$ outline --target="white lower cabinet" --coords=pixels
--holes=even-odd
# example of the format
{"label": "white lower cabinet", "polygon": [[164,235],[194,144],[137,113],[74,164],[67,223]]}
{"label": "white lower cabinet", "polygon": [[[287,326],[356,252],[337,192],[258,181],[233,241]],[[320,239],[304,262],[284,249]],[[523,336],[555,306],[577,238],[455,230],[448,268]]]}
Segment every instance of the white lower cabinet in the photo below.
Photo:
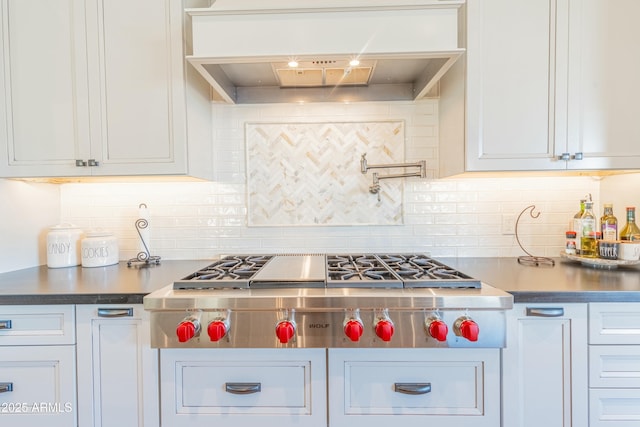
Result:
{"label": "white lower cabinet", "polygon": [[445,427],[496,427],[500,425],[500,349],[214,349],[162,349],[161,354],[161,421],[163,427],[208,427],[213,425],[221,427],[253,427],[257,425],[320,427],[349,427],[360,425],[387,427],[396,423],[406,427],[433,425]]}
{"label": "white lower cabinet", "polygon": [[503,359],[502,383],[503,393],[503,427],[584,427],[588,425],[587,336],[587,304],[525,304],[517,303],[507,316],[507,347],[502,351]]}
{"label": "white lower cabinet", "polygon": [[628,427],[640,425],[640,303],[590,303],[589,308],[589,375],[590,427]]}
{"label": "white lower cabinet", "polygon": [[70,305],[44,305],[40,306],[0,306],[0,426],[21,427],[46,426],[53,427],[72,427],[77,425],[76,396],[74,307]]}
{"label": "white lower cabinet", "polygon": [[500,349],[329,349],[329,381],[328,385],[329,407],[329,426],[334,427],[349,427],[363,425],[374,427],[387,427],[391,425],[401,425],[405,427],[436,425],[444,427],[495,427],[500,425]]}
{"label": "white lower cabinet", "polygon": [[144,311],[142,305],[77,305],[78,407],[79,426],[108,427],[159,427],[158,351],[150,347],[150,333],[148,312]]}
{"label": "white lower cabinet", "polygon": [[214,425],[218,427],[253,427],[260,425],[286,427],[290,426],[327,427],[326,386],[326,349],[162,349],[161,354],[161,419],[163,427],[209,427]]}

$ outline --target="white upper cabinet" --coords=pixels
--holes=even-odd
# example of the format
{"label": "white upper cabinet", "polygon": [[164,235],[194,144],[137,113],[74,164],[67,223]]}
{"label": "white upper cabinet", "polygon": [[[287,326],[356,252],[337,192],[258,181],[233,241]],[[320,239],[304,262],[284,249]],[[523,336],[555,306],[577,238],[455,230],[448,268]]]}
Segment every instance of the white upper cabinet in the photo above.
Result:
{"label": "white upper cabinet", "polygon": [[81,0],[1,0],[0,5],[0,39],[0,92],[0,176],[26,176],[32,173],[41,175],[45,168],[51,170],[58,169],[60,174],[88,175],[89,169],[75,169],[75,159],[88,159],[91,154],[89,144],[88,79],[86,61],[86,38],[78,36],[85,33],[85,3]]}
{"label": "white upper cabinet", "polygon": [[640,11],[640,3],[633,0],[559,0],[544,2],[497,0],[467,0],[466,69],[457,64],[458,70],[443,77],[441,90],[441,176],[478,171],[588,170],[640,168],[640,129],[633,125],[633,118],[640,116],[640,104],[633,102],[640,94],[640,56],[631,54],[635,40],[640,39],[640,29],[632,20]]}
{"label": "white upper cabinet", "polygon": [[466,159],[468,171],[485,170],[551,169],[564,167],[564,162],[554,161],[556,148],[563,150],[565,124],[554,114],[561,111],[563,92],[566,93],[566,79],[562,78],[562,70],[566,70],[566,32],[562,25],[562,12],[560,8],[563,2],[495,0],[472,0],[468,2],[467,101],[467,146]]}
{"label": "white upper cabinet", "polygon": [[187,170],[184,65],[182,43],[182,2],[172,0],[0,0],[0,24],[2,43],[0,47],[0,90],[3,94],[0,109],[0,177],[44,176],[185,174]]}
{"label": "white upper cabinet", "polygon": [[640,59],[637,44],[640,39],[640,27],[637,20],[640,15],[640,3],[636,0],[583,0],[572,4],[570,43],[569,94],[569,123],[568,144],[576,151],[585,153],[582,162],[568,162],[569,169],[640,169],[640,128],[637,124],[640,113]]}

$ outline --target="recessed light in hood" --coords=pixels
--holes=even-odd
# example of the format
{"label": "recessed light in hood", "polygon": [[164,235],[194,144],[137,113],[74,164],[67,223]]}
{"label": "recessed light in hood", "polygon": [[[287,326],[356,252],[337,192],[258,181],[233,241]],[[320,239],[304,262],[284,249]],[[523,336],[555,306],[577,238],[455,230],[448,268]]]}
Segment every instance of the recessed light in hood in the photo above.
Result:
{"label": "recessed light in hood", "polygon": [[313,60],[311,61],[296,61],[296,67],[289,66],[289,63],[273,63],[272,67],[278,81],[278,86],[282,88],[337,86],[363,86],[368,84],[375,65],[375,61],[370,61],[364,62],[358,61],[358,65],[350,65],[354,60]]}
{"label": "recessed light in hood", "polygon": [[[408,0],[403,3],[380,0],[370,2],[373,6],[357,0],[329,3],[331,7],[303,6],[312,3],[301,0],[301,7],[294,9],[283,7],[268,9],[260,2],[261,9],[247,7],[252,1],[238,1],[238,9],[229,9],[232,2],[218,2],[206,9],[186,9],[191,18],[193,52],[186,58],[212,86],[214,101],[234,103],[401,100],[414,100],[424,97],[436,86],[439,79],[464,51],[458,44],[458,27],[460,8],[464,1],[442,1]],[[295,69],[287,65],[293,58],[299,63]],[[359,61],[358,65],[349,64],[355,59]]]}

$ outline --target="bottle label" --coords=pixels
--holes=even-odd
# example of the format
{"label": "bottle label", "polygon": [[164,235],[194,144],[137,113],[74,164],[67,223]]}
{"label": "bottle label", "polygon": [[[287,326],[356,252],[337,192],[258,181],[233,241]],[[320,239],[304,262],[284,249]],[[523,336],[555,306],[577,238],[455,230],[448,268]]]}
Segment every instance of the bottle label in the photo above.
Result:
{"label": "bottle label", "polygon": [[[584,237],[592,235],[590,234],[595,232],[595,219],[591,218],[583,218],[582,221],[582,236]],[[595,233],[594,236],[593,236],[595,239]]]}
{"label": "bottle label", "polygon": [[602,229],[602,239],[605,241],[615,241],[617,237],[617,229],[616,225],[612,224],[603,224]]}

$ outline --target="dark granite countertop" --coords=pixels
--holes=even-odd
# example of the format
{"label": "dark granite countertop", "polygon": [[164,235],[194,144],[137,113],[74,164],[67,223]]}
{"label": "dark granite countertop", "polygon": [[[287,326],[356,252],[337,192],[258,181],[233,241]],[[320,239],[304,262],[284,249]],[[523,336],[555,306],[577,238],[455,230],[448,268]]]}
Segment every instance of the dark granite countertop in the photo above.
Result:
{"label": "dark granite countertop", "polygon": [[212,260],[186,261],[163,261],[158,265],[133,264],[130,268],[125,261],[113,266],[88,268],[72,267],[51,269],[46,266],[34,267],[0,274],[0,305],[13,304],[113,304],[119,303],[126,304],[142,303],[144,295],[171,284],[174,280],[184,277],[200,268],[210,264]]}
{"label": "dark granite countertop", "polygon": [[[210,264],[213,260],[191,260],[187,261],[162,261],[160,265],[127,266],[126,261],[113,266],[92,268],[75,267],[54,269],[41,266],[0,274],[0,305],[13,304],[127,304],[142,303],[143,296]],[[486,283],[514,295],[514,302],[552,303],[581,302],[640,302],[640,267],[621,267],[610,270],[584,266],[578,263],[556,259],[553,267],[519,265],[516,258],[437,258],[442,262]]]}
{"label": "dark granite countertop", "polygon": [[440,261],[490,285],[504,290],[512,294],[515,302],[559,303],[564,302],[640,302],[640,269],[636,266],[623,266],[612,269],[606,269],[583,265],[577,262],[556,258],[554,266],[532,266],[519,264],[516,258],[441,258]]}

